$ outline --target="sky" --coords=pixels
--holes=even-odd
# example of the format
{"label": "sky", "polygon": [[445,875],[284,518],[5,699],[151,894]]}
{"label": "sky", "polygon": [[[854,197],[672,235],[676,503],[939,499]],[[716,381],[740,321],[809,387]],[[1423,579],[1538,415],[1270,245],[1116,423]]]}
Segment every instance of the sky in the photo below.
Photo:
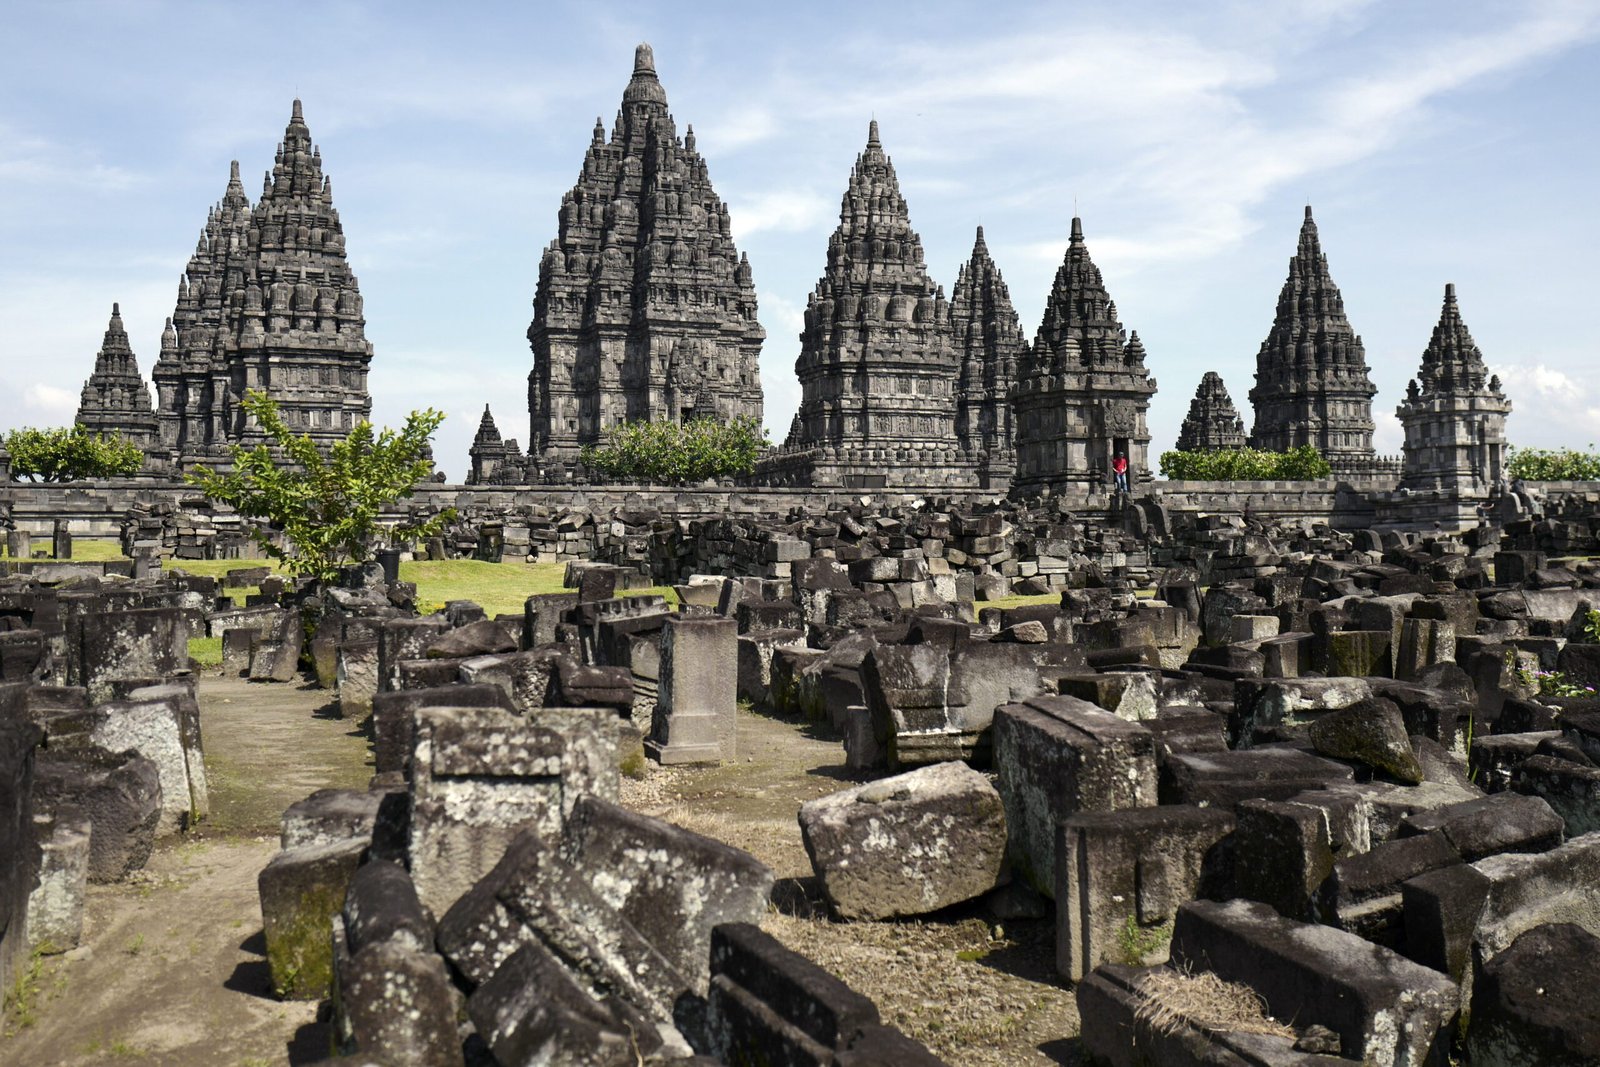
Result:
{"label": "sky", "polygon": [[640,41],[649,41],[680,132],[690,124],[752,268],[768,337],[761,358],[767,428],[781,441],[799,398],[793,370],[804,302],[819,277],[850,169],[876,117],[934,278],[949,290],[981,224],[1029,338],[1034,335],[1076,211],[1126,327],[1139,332],[1159,390],[1149,411],[1154,453],[1171,447],[1202,373],[1218,370],[1249,424],[1247,395],[1307,203],[1313,206],[1330,268],[1373,371],[1378,451],[1398,452],[1402,436],[1393,414],[1438,318],[1445,282],[1456,283],[1464,319],[1514,403],[1508,438],[1522,447],[1583,446],[1600,439],[1599,245],[1600,3],[1595,0],[1239,0],[1214,2],[876,3],[277,3],[269,5],[5,0],[6,62],[0,69],[0,429],[69,423],[115,300],[147,377],[187,259],[236,158],[254,200],[298,95],[332,183],[367,315],[375,422],[396,426],[421,406],[446,411],[435,455],[457,479],[485,403],[505,435],[527,443],[528,329],[541,251],[556,235],[561,195],[575,183],[597,115],[610,129]]}

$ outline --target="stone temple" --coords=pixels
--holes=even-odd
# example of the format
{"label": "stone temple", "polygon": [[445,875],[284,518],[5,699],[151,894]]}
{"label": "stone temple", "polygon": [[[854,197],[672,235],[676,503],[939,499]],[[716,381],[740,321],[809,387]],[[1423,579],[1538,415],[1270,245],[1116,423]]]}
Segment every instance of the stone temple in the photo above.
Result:
{"label": "stone temple", "polygon": [[1256,415],[1250,445],[1278,452],[1310,443],[1330,462],[1337,476],[1371,472],[1374,459],[1371,402],[1376,390],[1369,377],[1362,342],[1348,321],[1340,292],[1330,275],[1310,206],[1306,207],[1297,250],[1279,298],[1274,322],[1257,355],[1256,385],[1248,393]]}
{"label": "stone temple", "polygon": [[158,390],[162,444],[181,466],[224,459],[229,443],[254,444],[261,439],[240,405],[247,391],[260,388],[276,399],[287,424],[325,446],[339,440],[371,411],[366,379],[373,348],[365,336],[362,297],[346,256],[345,236],[320,159],[297,100],[258,204],[250,206],[235,162],[223,199],[212,210],[180,284],[176,306],[153,374]]}
{"label": "stone temple", "polygon": [[1058,489],[1070,483],[1112,483],[1111,464],[1118,453],[1128,457],[1130,487],[1149,479],[1147,411],[1158,384],[1145,367],[1145,352],[1136,332],[1126,336],[1097,265],[1090,258],[1079,217],[1073,217],[1067,254],[1057,273],[1035,341],[1019,371],[1014,395],[1017,465],[1012,489],[1024,493]]}
{"label": "stone temple", "polygon": [[985,243],[983,228],[979,225],[971,258],[961,268],[952,293],[950,312],[952,342],[961,361],[957,389],[956,432],[977,460],[980,483],[987,488],[1008,487],[1015,465],[1014,425],[1010,395],[1018,366],[1028,349],[1006,285]]}
{"label": "stone temple", "polygon": [[149,391],[141,375],[120,315],[120,305],[113,304],[111,316],[91,377],[84,384],[75,421],[92,432],[122,435],[146,451],[147,456],[157,451],[159,439],[156,416],[151,406]]}
{"label": "stone temple", "polygon": [[1181,428],[1176,447],[1178,451],[1195,452],[1215,451],[1242,448],[1247,443],[1243,423],[1220,375],[1213,371],[1207,371],[1202,378]]}
{"label": "stone temple", "polygon": [[1409,382],[1405,398],[1395,411],[1405,432],[1404,457],[1400,487],[1403,493],[1450,497],[1470,512],[1504,479],[1506,455],[1505,422],[1512,408],[1497,376],[1489,375],[1482,356],[1461,317],[1453,284],[1446,285],[1441,316],[1423,356],[1418,376]]}
{"label": "stone temple", "polygon": [[516,439],[503,439],[488,405],[485,409],[473,441],[469,449],[469,468],[465,483],[471,485],[520,484],[525,476],[525,460]]}
{"label": "stone temple", "polygon": [[870,124],[867,146],[858,157],[842,199],[840,221],[829,242],[826,268],[808,300],[796,369],[803,395],[785,446],[761,465],[762,478],[784,484],[867,488],[938,484],[971,488],[977,485],[977,465],[957,431],[957,391],[963,365],[950,340],[950,305],[927,271],[920,236],[911,228],[908,209],[874,119]]}
{"label": "stone temple", "polygon": [[[757,359],[766,334],[757,319],[757,301],[750,266],[733,244],[728,210],[713,190],[706,163],[697,151],[692,125],[680,141],[648,44],[641,44],[609,140],[598,119],[577,183],[562,199],[558,235],[541,258],[534,317],[527,333],[534,355],[529,379],[530,462],[552,478],[611,427],[628,421],[761,418],[763,400]],[[540,480],[540,470],[529,470],[529,480]]]}

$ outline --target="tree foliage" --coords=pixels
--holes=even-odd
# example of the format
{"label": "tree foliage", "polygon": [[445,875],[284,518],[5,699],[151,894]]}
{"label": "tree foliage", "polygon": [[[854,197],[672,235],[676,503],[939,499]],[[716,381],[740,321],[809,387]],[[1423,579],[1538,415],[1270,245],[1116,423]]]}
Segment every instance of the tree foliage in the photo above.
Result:
{"label": "tree foliage", "polygon": [[1229,481],[1238,480],[1316,480],[1332,477],[1331,465],[1310,445],[1302,445],[1280,452],[1246,448],[1211,451],[1167,451],[1160,456],[1160,466],[1164,477],[1177,480]]}
{"label": "tree foliage", "polygon": [[79,423],[71,427],[45,429],[25,428],[12,431],[3,441],[11,459],[11,475],[14,480],[31,480],[55,482],[127,476],[139,471],[146,457],[139,445],[119,435],[94,433]]}
{"label": "tree foliage", "polygon": [[710,419],[697,419],[681,424],[668,421],[636,422],[610,428],[602,445],[584,448],[581,459],[592,471],[616,480],[680,484],[752,472],[763,449],[770,445],[756,419],[745,417],[725,423]]}
{"label": "tree foliage", "polygon": [[[412,494],[417,483],[429,477],[428,441],[445,417],[434,409],[410,413],[402,430],[378,430],[363,420],[324,454],[309,435],[296,435],[282,419],[276,403],[263,392],[252,390],[241,405],[273,442],[252,447],[231,446],[232,470],[225,473],[199,466],[187,477],[212,499],[231,506],[244,515],[263,519],[286,539],[293,551],[281,549],[263,529],[252,534],[270,556],[282,560],[292,573],[325,579],[334,577],[342,565],[370,559],[381,508]],[[406,540],[433,536],[455,517],[451,508],[424,522],[395,527],[392,536]]]}
{"label": "tree foliage", "polygon": [[1507,475],[1514,479],[1519,478],[1528,481],[1579,481],[1600,480],[1600,456],[1592,443],[1586,452],[1571,448],[1553,449],[1512,448],[1507,466]]}

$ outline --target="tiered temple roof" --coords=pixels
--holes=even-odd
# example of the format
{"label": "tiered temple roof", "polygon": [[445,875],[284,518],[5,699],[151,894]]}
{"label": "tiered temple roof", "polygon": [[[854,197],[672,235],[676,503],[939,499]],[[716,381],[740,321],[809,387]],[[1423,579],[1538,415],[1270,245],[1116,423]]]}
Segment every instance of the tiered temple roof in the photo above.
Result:
{"label": "tiered temple roof", "polygon": [[159,450],[159,435],[148,389],[141,375],[120,315],[120,306],[114,303],[108,325],[90,377],[84,384],[75,422],[95,432],[119,434],[137,444],[148,454]]}
{"label": "tiered temple roof", "polygon": [[1148,477],[1148,432],[1145,414],[1158,385],[1145,368],[1145,350],[1136,333],[1126,335],[1098,268],[1092,261],[1084,238],[1081,219],[1073,217],[1066,256],[1055,277],[1037,337],[1019,369],[1015,399],[1017,470],[1013,484],[1026,492],[1069,482],[1111,481],[1111,464],[1118,452],[1126,456],[1133,481]]}
{"label": "tiered temple roof", "polygon": [[503,440],[488,405],[486,405],[479,426],[469,450],[469,472],[466,479],[467,484],[494,484],[505,474],[504,468],[508,453],[507,443]]}
{"label": "tiered temple roof", "polygon": [[1454,284],[1447,284],[1439,321],[1424,352],[1418,376],[1408,384],[1406,396],[1396,411],[1406,434],[1401,487],[1410,490],[1433,490],[1468,496],[1486,493],[1503,478],[1506,446],[1503,426],[1511,408],[1497,377],[1491,375],[1460,314]]}
{"label": "tiered temple roof", "polygon": [[1246,444],[1246,435],[1242,421],[1220,375],[1213,371],[1207,371],[1202,377],[1180,431],[1176,447],[1180,451],[1199,452],[1241,448]]}
{"label": "tiered temple roof", "polygon": [[1010,394],[1019,362],[1025,355],[1027,346],[1005,282],[986,245],[983,228],[979,226],[970,260],[961,267],[950,300],[951,335],[961,366],[957,387],[956,429],[959,438],[980,462],[985,484],[998,487],[1007,484],[1015,464],[1012,411]]}
{"label": "tiered temple roof", "polygon": [[826,268],[808,301],[796,370],[803,391],[798,415],[786,446],[793,452],[809,452],[810,474],[790,475],[813,483],[868,487],[887,485],[976,485],[974,463],[956,436],[956,388],[962,365],[950,343],[950,310],[944,295],[928,274],[920,238],[910,225],[908,209],[874,119],[864,151],[857,158],[841,203],[840,222],[829,241]]}
{"label": "tiered temple roof", "polygon": [[1341,293],[1331,278],[1309,205],[1287,278],[1280,293],[1274,322],[1257,355],[1256,383],[1248,394],[1256,413],[1250,443],[1262,449],[1281,450],[1307,444],[1314,445],[1339,473],[1359,468],[1373,457],[1371,401],[1377,391],[1370,380],[1362,343],[1347,319]]}
{"label": "tiered temple roof", "polygon": [[286,423],[325,445],[340,439],[371,412],[366,380],[372,349],[364,334],[363,306],[358,283],[348,264],[341,222],[332,201],[332,190],[297,99],[271,171],[266,174],[261,200],[250,209],[235,164],[224,199],[212,212],[184,278],[156,377],[160,388],[164,440],[179,453],[181,463],[217,459],[226,444],[260,440],[239,404],[248,390],[261,389],[277,400]]}
{"label": "tiered temple roof", "polygon": [[563,197],[558,235],[543,255],[529,338],[535,360],[529,377],[530,457],[552,465],[573,461],[583,445],[598,442],[606,428],[628,421],[761,417],[762,397],[758,360],[765,333],[757,319],[757,301],[750,266],[733,244],[728,210],[713,189],[691,126],[680,141],[648,44],[641,44],[609,139],[598,119],[577,184]]}

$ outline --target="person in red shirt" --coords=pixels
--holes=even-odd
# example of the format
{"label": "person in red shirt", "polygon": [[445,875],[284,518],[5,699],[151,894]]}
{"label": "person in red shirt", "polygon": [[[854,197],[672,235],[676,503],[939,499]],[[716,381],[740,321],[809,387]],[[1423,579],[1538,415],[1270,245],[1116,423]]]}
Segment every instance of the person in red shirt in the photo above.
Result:
{"label": "person in red shirt", "polygon": [[1128,462],[1125,456],[1119,452],[1115,457],[1111,465],[1114,476],[1116,489],[1121,492],[1127,492],[1129,488],[1128,477]]}

